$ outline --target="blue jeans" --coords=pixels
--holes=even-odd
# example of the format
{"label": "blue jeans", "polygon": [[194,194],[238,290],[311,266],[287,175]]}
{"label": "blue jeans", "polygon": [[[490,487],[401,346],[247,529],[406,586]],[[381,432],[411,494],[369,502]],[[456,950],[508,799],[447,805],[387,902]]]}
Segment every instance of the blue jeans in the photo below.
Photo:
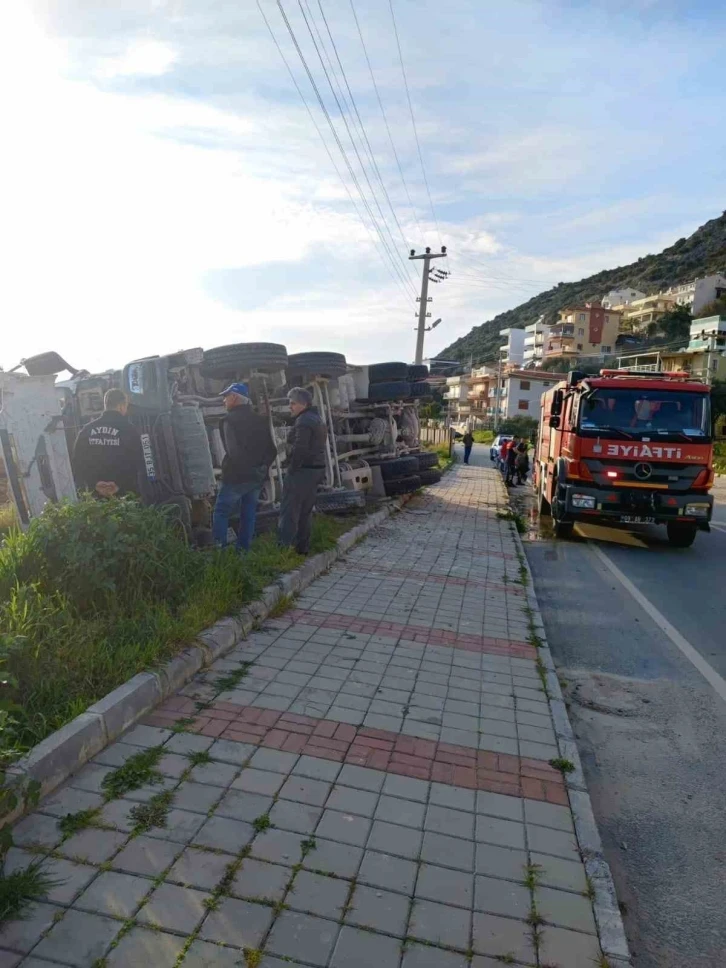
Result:
{"label": "blue jeans", "polygon": [[239,513],[239,525],[236,546],[237,550],[249,550],[254,535],[255,527],[256,511],[261,488],[259,482],[247,482],[239,484],[222,484],[218,493],[213,513],[213,537],[215,545],[226,548],[229,519],[234,513]]}
{"label": "blue jeans", "polygon": [[468,464],[472,449],[472,445],[465,445],[464,450],[464,464]]}

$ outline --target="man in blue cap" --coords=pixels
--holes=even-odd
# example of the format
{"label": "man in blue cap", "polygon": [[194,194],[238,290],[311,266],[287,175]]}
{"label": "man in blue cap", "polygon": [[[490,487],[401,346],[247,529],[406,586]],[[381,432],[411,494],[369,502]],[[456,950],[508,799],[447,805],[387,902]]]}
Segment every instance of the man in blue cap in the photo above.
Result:
{"label": "man in blue cap", "polygon": [[230,516],[239,512],[239,526],[236,546],[238,551],[249,550],[254,535],[256,512],[260,491],[276,453],[267,418],[255,412],[251,404],[248,386],[243,383],[233,383],[222,392],[227,416],[222,420],[221,433],[226,453],[222,465],[221,486],[217,495],[213,519],[213,536],[216,546],[226,547]]}

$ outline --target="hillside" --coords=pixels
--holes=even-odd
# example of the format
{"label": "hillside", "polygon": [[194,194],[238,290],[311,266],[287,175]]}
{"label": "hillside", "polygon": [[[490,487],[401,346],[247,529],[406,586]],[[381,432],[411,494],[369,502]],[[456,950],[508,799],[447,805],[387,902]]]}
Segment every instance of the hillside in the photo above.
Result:
{"label": "hillside", "polygon": [[577,282],[561,283],[550,289],[474,328],[438,354],[438,358],[482,361],[496,356],[500,344],[499,331],[506,327],[522,328],[535,321],[544,314],[546,323],[556,321],[558,311],[566,306],[602,298],[609,290],[629,286],[651,294],[673,285],[726,270],[726,211],[721,216],[706,223],[687,238],[682,238],[659,254],[646,256],[629,265],[603,271]]}

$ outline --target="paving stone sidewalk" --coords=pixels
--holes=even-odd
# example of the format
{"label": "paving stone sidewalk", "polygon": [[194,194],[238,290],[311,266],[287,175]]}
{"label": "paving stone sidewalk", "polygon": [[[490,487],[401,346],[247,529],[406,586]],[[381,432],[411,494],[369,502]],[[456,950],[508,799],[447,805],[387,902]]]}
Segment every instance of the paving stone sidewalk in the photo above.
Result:
{"label": "paving stone sidewalk", "polygon": [[[22,867],[41,854],[57,884],[26,918],[0,930],[0,968],[150,966],[284,968],[500,968],[501,964],[582,968],[604,964],[562,775],[547,762],[558,754],[549,707],[536,668],[512,523],[496,516],[506,500],[499,475],[489,468],[459,466],[374,533],[300,596],[293,609],[272,621],[99,755],[17,827],[5,871]],[[141,752],[161,746],[159,780],[107,802],[102,781]],[[94,825],[63,837],[57,821],[68,814],[98,809]],[[138,832],[139,806],[161,807],[143,832]]]}

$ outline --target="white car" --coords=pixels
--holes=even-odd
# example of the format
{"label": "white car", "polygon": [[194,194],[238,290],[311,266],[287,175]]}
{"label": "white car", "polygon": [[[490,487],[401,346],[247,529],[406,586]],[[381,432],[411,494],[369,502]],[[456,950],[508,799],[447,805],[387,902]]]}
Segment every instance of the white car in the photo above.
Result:
{"label": "white car", "polygon": [[490,446],[490,460],[493,462],[498,461],[500,449],[503,443],[513,439],[512,435],[497,435]]}

